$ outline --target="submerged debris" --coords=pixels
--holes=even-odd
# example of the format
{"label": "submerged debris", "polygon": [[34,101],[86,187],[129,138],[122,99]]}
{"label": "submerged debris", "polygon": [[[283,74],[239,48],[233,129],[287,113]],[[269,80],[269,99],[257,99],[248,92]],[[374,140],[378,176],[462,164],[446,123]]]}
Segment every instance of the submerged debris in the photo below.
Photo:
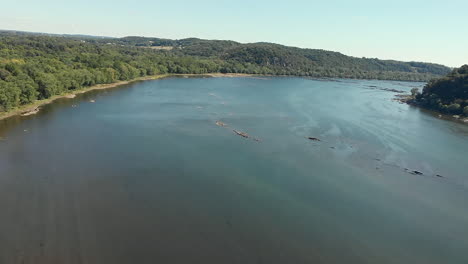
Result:
{"label": "submerged debris", "polygon": [[245,138],[249,138],[249,135],[247,133],[236,130],[233,130],[233,132],[240,136],[244,137]]}
{"label": "submerged debris", "polygon": [[321,141],[321,140],[315,137],[308,137],[309,140],[316,141]]}

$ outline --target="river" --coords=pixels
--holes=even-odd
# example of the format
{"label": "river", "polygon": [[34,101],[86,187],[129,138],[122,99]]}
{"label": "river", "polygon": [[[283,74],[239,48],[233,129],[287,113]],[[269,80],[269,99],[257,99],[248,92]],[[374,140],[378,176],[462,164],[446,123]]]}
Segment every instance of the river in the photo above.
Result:
{"label": "river", "polygon": [[[438,118],[432,114],[393,100],[396,90],[408,92],[414,87],[422,87],[424,83],[354,80],[316,80],[301,78],[266,78],[176,78],[136,83],[109,90],[88,92],[73,99],[61,99],[45,107],[35,116],[9,118],[0,122],[0,263],[68,264],[193,263],[439,263],[468,264],[468,126]],[[248,134],[248,139],[236,134],[233,130]]]}

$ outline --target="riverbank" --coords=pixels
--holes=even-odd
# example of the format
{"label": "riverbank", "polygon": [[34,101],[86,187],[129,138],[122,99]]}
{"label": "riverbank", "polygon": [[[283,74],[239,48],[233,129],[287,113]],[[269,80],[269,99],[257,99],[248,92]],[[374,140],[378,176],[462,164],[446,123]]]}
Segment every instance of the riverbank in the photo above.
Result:
{"label": "riverbank", "polygon": [[403,104],[405,104],[422,109],[425,111],[438,118],[441,119],[467,124],[468,126],[468,118],[467,116],[459,115],[454,115],[440,112],[435,110],[424,106],[414,101],[413,97],[411,95],[407,94],[402,94],[404,95],[396,95],[395,101],[397,101]]}
{"label": "riverbank", "polygon": [[0,113],[0,120],[19,115],[25,116],[37,114],[40,110],[40,107],[51,103],[58,99],[67,98],[74,98],[76,95],[85,93],[90,91],[108,89],[140,81],[154,80],[173,77],[240,77],[252,77],[255,75],[245,74],[234,74],[230,73],[226,74],[218,73],[210,73],[208,74],[166,74],[142,77],[127,81],[121,81],[113,83],[107,84],[101,84],[92,86],[82,89],[73,91],[60,95],[56,95],[44,100],[38,100],[33,103],[21,106],[8,111]]}
{"label": "riverbank", "polygon": [[83,89],[72,91],[68,93],[60,95],[56,95],[44,100],[38,100],[33,103],[21,106],[6,112],[0,113],[0,120],[8,118],[13,116],[20,115],[26,116],[28,115],[32,115],[38,112],[41,106],[51,103],[58,99],[65,98],[74,98],[76,95],[85,93],[91,91],[96,90],[107,89],[116,87],[134,82],[148,80],[152,80],[164,78],[168,77],[168,75],[157,75],[155,76],[149,76],[138,78],[133,80],[116,82],[116,83],[105,84],[101,84],[88,87]]}

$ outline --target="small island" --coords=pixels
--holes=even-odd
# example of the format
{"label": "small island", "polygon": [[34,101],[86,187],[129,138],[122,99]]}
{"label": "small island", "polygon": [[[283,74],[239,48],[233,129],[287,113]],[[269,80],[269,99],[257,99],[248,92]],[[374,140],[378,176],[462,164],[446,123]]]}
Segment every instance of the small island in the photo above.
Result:
{"label": "small island", "polygon": [[435,79],[431,81],[425,86],[421,93],[417,88],[411,89],[411,96],[410,96],[404,100],[408,104],[417,106],[436,111],[442,114],[448,114],[458,119],[462,119],[466,122],[468,122],[468,65],[463,65],[462,67],[455,69],[446,76],[439,79]]}

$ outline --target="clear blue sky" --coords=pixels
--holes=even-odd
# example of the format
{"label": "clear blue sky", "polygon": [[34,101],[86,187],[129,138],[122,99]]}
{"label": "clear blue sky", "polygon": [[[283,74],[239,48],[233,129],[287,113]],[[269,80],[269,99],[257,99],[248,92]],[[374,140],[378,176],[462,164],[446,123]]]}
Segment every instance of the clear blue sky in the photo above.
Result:
{"label": "clear blue sky", "polygon": [[307,48],[317,48],[342,52],[346,55],[372,57],[410,61],[421,61],[439,63],[454,67],[468,64],[468,0],[435,1],[431,0],[355,0],[351,1],[335,0],[322,1],[308,0],[269,1],[263,0],[200,0],[196,1],[122,0],[17,0],[13,1],[3,1],[0,19],[0,29],[8,29],[55,33],[86,34],[112,36],[126,36],[130,35],[175,38],[195,37],[211,39],[228,39],[243,42],[252,42],[265,41]]}

